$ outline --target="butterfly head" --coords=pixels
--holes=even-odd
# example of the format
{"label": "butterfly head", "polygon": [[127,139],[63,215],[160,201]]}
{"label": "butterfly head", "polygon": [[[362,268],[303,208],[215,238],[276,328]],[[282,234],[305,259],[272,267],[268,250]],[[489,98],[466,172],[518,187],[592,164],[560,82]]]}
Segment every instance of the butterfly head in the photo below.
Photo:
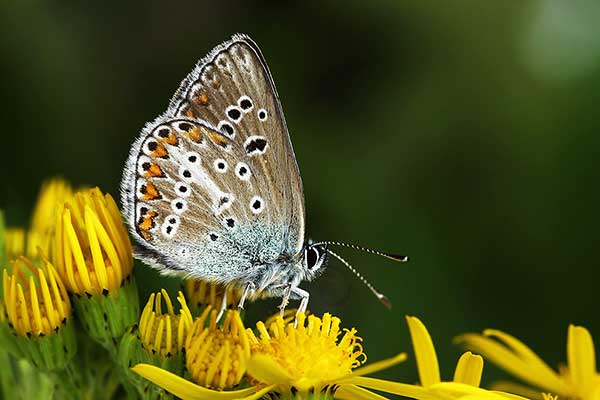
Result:
{"label": "butterfly head", "polygon": [[303,249],[302,265],[305,273],[308,280],[312,280],[323,272],[327,258],[327,243],[314,243],[308,242]]}

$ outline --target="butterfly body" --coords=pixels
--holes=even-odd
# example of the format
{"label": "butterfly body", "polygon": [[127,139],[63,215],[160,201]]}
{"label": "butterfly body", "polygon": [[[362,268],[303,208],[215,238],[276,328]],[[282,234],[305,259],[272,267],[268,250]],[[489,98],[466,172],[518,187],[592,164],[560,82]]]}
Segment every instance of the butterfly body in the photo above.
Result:
{"label": "butterfly body", "polygon": [[308,298],[308,294],[297,287],[300,281],[313,279],[326,259],[323,245],[315,247],[304,242],[305,215],[302,183],[276,89],[266,64],[256,44],[245,35],[234,35],[231,40],[215,48],[208,56],[201,60],[181,84],[165,113],[146,125],[131,149],[121,184],[123,211],[136,242],[136,255],[166,274],[178,274],[247,289],[249,297],[261,294]]}

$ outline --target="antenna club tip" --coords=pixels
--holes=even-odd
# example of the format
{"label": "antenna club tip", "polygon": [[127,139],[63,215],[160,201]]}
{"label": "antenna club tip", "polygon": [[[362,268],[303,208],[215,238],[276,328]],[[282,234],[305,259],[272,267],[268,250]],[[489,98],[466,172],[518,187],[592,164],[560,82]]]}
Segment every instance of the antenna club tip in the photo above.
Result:
{"label": "antenna club tip", "polygon": [[409,257],[405,255],[390,254],[386,255],[391,259],[392,259],[399,262],[407,262],[409,261]]}
{"label": "antenna club tip", "polygon": [[392,308],[392,304],[390,300],[384,295],[382,294],[380,294],[377,296],[381,303],[389,310],[393,309]]}

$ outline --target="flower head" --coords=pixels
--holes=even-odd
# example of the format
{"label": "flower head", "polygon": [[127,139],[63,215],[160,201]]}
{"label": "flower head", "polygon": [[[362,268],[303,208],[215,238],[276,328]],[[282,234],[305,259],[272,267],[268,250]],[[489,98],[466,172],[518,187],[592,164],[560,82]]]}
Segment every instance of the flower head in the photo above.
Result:
{"label": "flower head", "polygon": [[71,198],[73,194],[73,190],[70,184],[62,178],[54,178],[44,182],[41,187],[31,220],[31,229],[42,234],[45,234],[54,229],[57,207]]}
{"label": "flower head", "polygon": [[570,325],[568,329],[567,348],[567,365],[557,372],[551,368],[534,352],[526,345],[515,337],[501,331],[489,329],[480,334],[470,333],[459,336],[455,341],[482,354],[492,362],[533,387],[529,387],[510,382],[497,383],[496,388],[515,393],[541,398],[541,391],[549,392],[562,398],[579,399],[596,399],[600,394],[600,374],[596,371],[595,350],[593,340],[588,330],[580,326]]}
{"label": "flower head", "polygon": [[53,256],[57,270],[65,282],[69,291],[78,294],[95,294],[116,289],[132,272],[133,262],[131,245],[127,231],[124,226],[117,205],[109,194],[105,195],[97,188],[83,190],[77,193],[58,210],[56,221],[56,227]]}
{"label": "flower head", "polygon": [[227,311],[222,328],[218,327],[216,321],[217,314],[215,310],[211,311],[207,309],[196,321],[192,330],[186,341],[186,366],[194,381],[205,387],[220,390],[232,388],[240,382],[246,370],[246,361],[250,354],[250,349],[248,337],[238,311]]}
{"label": "flower head", "polygon": [[223,285],[215,283],[210,283],[206,281],[198,279],[188,279],[185,283],[186,294],[192,307],[197,310],[200,310],[207,306],[211,306],[214,308],[218,308],[222,306],[223,299],[223,295],[226,291],[226,306],[229,308],[236,307],[240,300],[241,296],[240,290],[233,288],[227,288]]}
{"label": "flower head", "polygon": [[321,318],[311,315],[306,317],[304,313],[299,313],[296,321],[286,322],[278,315],[268,328],[261,322],[257,323],[258,336],[248,329],[252,351],[252,356],[248,363],[248,375],[257,381],[273,387],[272,391],[278,393],[284,397],[303,398],[310,397],[311,393],[322,393],[325,398],[361,398],[370,399],[381,398],[362,387],[387,391],[390,385],[399,385],[395,383],[363,376],[392,366],[406,360],[406,354],[401,353],[394,357],[359,368],[367,359],[356,329],[342,329],[340,319],[327,313]]}
{"label": "flower head", "polygon": [[[361,344],[362,339],[357,336],[354,328],[342,331],[340,327],[340,319],[325,313],[322,319],[312,315],[307,318],[300,312],[296,326],[292,323],[285,324],[282,318],[277,318],[268,328],[261,322],[257,323],[258,337],[250,330],[247,330],[251,340],[253,357],[264,363],[277,364],[278,368],[285,376],[285,382],[281,382],[285,390],[291,390],[306,393],[310,390],[318,392],[338,379],[351,375],[353,369],[357,368],[367,360]],[[256,373],[255,379],[269,381],[269,379],[261,376],[263,371],[257,368],[249,374]]]}
{"label": "flower head", "polygon": [[70,318],[71,314],[71,306],[66,289],[59,276],[50,263],[44,260],[36,260],[38,266],[32,261],[22,256],[12,262],[12,273],[7,268],[3,270],[3,313],[5,312],[10,325],[1,327],[3,332],[8,328],[13,331],[13,335],[4,335],[4,339],[10,338],[4,344],[7,350],[19,358],[27,358],[34,366],[50,370],[64,369],[75,354],[77,347],[76,343],[74,326]]}
{"label": "flower head", "polygon": [[3,273],[4,303],[8,318],[18,335],[48,335],[61,326],[71,314],[71,304],[64,285],[52,265],[48,262],[44,261],[40,267],[36,267],[32,261],[23,256],[12,262],[12,271],[11,275],[6,268]]}
{"label": "flower head", "polygon": [[[196,385],[162,369],[146,364],[138,364],[133,370],[179,397],[187,399],[258,399],[269,393],[276,393],[282,397],[305,398],[312,393],[321,393],[323,398],[381,399],[381,397],[359,386],[398,393],[399,388],[412,392],[412,386],[400,384],[362,376],[390,367],[405,360],[406,356],[403,352],[394,357],[359,368],[366,358],[355,330],[341,329],[339,318],[326,314],[321,318],[299,314],[297,324],[284,322],[280,316],[267,328],[261,321],[257,325],[258,335],[249,329],[243,331],[238,312],[230,311],[221,331],[237,332],[239,339],[232,341],[231,349],[237,340],[236,348],[240,358],[227,358],[228,351],[224,345],[228,341],[219,339],[221,329],[216,327],[214,311],[212,312],[209,326],[205,327],[208,311],[204,311],[203,316],[198,319],[186,345],[186,354],[188,369],[195,380],[205,386]],[[225,366],[229,364],[228,377],[240,377],[247,366],[247,376],[254,387],[233,391],[214,391],[206,388],[207,382],[223,382]],[[217,380],[218,370],[221,374]]]}
{"label": "flower head", "polygon": [[[180,304],[180,309],[179,314],[175,313],[173,305],[167,292],[163,289],[157,294],[152,293],[144,309],[140,318],[139,325],[140,338],[145,348],[153,354],[156,354],[161,357],[168,357],[180,351],[184,348],[185,340],[193,323],[193,318],[188,308],[183,294],[179,292],[177,299]],[[162,300],[165,303],[167,312],[163,314],[162,305]]]}

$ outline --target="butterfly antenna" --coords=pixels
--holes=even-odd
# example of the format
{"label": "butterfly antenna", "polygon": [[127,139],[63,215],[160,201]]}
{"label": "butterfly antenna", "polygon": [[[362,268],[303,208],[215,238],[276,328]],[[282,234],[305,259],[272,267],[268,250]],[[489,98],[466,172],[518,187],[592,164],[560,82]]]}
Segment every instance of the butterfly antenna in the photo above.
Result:
{"label": "butterfly antenna", "polygon": [[327,249],[327,252],[336,258],[341,262],[360,279],[362,283],[366,285],[379,300],[386,308],[391,309],[392,305],[389,299],[384,295],[373,287],[358,271],[343,258],[341,256],[329,249]]}
{"label": "butterfly antenna", "polygon": [[408,262],[409,258],[408,256],[389,253],[371,249],[357,245],[340,242],[332,241],[322,242],[316,243],[316,245],[321,244],[332,245],[350,248],[373,254],[380,256],[399,262]]}

